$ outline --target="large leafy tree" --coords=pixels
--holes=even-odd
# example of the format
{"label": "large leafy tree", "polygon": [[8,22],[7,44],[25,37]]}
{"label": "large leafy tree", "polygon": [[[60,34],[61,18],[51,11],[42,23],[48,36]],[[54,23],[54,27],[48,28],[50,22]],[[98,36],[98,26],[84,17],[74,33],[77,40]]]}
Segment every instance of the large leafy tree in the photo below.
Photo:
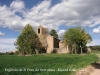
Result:
{"label": "large leafy tree", "polygon": [[53,36],[55,37],[53,38],[58,38],[58,34],[57,34],[56,30],[52,29],[50,32],[50,35]]}
{"label": "large leafy tree", "polygon": [[81,28],[82,27],[78,27],[76,28],[71,28],[67,31],[65,32],[64,39],[66,44],[71,46],[72,50],[71,48],[72,53],[75,52],[76,54],[76,48],[78,53],[78,49],[80,53],[84,52],[82,51],[85,50],[86,44],[91,42],[92,41],[92,37],[88,34],[86,33],[85,29]]}
{"label": "large leafy tree", "polygon": [[35,53],[35,49],[37,48],[38,50],[41,46],[41,44],[38,38],[38,37],[33,29],[31,25],[27,24],[29,25],[26,25],[24,29],[22,31],[17,40],[15,44],[17,49],[18,49],[20,54],[23,55]]}
{"label": "large leafy tree", "polygon": [[[72,53],[75,52],[76,54],[76,40],[78,33],[77,29],[74,28],[70,28],[69,30],[65,32],[64,39],[65,43],[71,47],[71,51]],[[74,52],[74,50],[75,50],[75,51]]]}

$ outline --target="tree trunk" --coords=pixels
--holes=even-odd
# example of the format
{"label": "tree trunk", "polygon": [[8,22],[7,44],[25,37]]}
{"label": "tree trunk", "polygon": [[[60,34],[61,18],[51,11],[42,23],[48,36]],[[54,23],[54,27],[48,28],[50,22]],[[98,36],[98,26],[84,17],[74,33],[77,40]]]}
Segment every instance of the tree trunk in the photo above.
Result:
{"label": "tree trunk", "polygon": [[74,43],[72,46],[72,55],[74,52]]}
{"label": "tree trunk", "polygon": [[73,55],[74,48],[72,46],[72,53]]}
{"label": "tree trunk", "polygon": [[73,53],[73,47],[72,49],[72,55]]}
{"label": "tree trunk", "polygon": [[76,55],[76,44],[74,44],[74,49]]}
{"label": "tree trunk", "polygon": [[75,55],[76,53],[76,46],[75,48]]}
{"label": "tree trunk", "polygon": [[83,53],[82,50],[82,46],[81,49],[81,55]]}
{"label": "tree trunk", "polygon": [[38,49],[35,49],[35,53],[38,54],[39,54]]}

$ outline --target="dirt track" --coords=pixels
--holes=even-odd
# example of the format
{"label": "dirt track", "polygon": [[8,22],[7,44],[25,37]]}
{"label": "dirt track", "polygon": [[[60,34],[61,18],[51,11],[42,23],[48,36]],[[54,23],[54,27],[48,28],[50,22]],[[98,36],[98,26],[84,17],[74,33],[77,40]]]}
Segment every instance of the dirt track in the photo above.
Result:
{"label": "dirt track", "polygon": [[80,71],[76,72],[76,74],[74,75],[100,75],[100,54],[97,54],[97,55],[99,58],[99,62],[98,63],[96,62],[91,64],[91,66],[89,66],[86,68],[84,69],[87,71]]}
{"label": "dirt track", "polygon": [[90,75],[100,75],[100,69],[95,69],[94,71],[89,74]]}
{"label": "dirt track", "polygon": [[99,58],[99,63],[96,64],[95,69],[94,71],[89,74],[92,75],[100,75],[100,54],[97,54],[97,55]]}

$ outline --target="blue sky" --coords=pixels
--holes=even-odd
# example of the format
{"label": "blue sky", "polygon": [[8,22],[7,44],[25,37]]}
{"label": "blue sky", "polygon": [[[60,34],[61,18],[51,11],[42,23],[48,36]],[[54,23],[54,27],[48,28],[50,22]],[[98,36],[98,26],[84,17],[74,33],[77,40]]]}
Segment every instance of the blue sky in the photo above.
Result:
{"label": "blue sky", "polygon": [[0,0],[0,52],[4,52],[9,51],[16,50],[14,43],[19,35],[21,31],[26,25],[27,24],[31,24],[34,29],[35,30],[40,24],[44,27],[48,28],[48,30],[55,29],[60,37],[62,37],[65,31],[72,27],[82,26],[82,27],[86,29],[87,33],[88,33],[92,36],[93,40],[89,45],[100,45],[100,10],[100,0]]}

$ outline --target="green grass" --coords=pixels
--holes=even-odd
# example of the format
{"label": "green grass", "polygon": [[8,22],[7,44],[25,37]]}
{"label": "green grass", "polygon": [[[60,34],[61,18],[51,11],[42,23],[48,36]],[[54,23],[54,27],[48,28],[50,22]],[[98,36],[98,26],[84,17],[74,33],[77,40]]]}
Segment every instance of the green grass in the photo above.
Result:
{"label": "green grass", "polygon": [[[29,56],[25,56],[9,55],[1,55],[0,58],[0,75],[71,75],[72,73],[72,75],[76,72],[70,71],[58,71],[58,68],[63,69],[71,68],[71,69],[75,68],[76,69],[85,67],[96,61],[98,61],[98,57],[94,54],[87,54],[83,55],[73,54],[74,55],[70,54],[40,54],[38,55]],[[22,71],[10,71],[12,72],[5,71],[5,68],[10,69],[10,68],[13,69],[22,69]],[[50,69],[54,70],[56,71],[49,71]],[[33,71],[34,70],[36,69],[37,67],[37,71]],[[28,70],[28,71],[24,71],[24,69]],[[33,70],[31,71],[29,71],[29,69]],[[44,71],[39,71],[42,70],[43,70],[44,68]]]}
{"label": "green grass", "polygon": [[95,51],[93,49],[91,54],[100,54],[100,51]]}

